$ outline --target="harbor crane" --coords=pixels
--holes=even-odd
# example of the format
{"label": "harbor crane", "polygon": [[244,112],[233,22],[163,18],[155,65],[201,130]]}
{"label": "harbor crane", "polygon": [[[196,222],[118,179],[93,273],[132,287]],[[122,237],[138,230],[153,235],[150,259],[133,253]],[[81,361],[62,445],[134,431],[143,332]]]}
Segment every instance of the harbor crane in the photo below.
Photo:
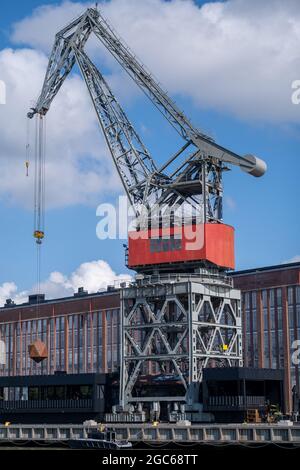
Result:
{"label": "harbor crane", "polygon": [[[56,34],[41,93],[34,107],[28,113],[29,119],[37,115],[40,121],[47,114],[55,97],[76,63],[79,68],[87,88],[107,145],[127,196],[136,216],[137,224],[135,232],[129,234],[128,266],[137,272],[136,284],[121,290],[121,357],[120,402],[123,409],[143,403],[175,403],[195,412],[197,403],[203,367],[229,365],[241,365],[241,329],[239,292],[233,289],[225,270],[234,269],[234,245],[233,228],[223,223],[222,204],[223,193],[222,174],[232,165],[255,177],[261,177],[266,171],[265,162],[251,154],[240,155],[220,145],[192,124],[154,77],[121,39],[97,8],[88,8],[84,13]],[[125,113],[100,70],[87,54],[85,45],[92,34],[99,40],[182,138],[182,146],[161,165],[152,156]],[[159,385],[151,389],[149,397],[141,398],[141,377],[152,375],[161,383],[158,377],[173,375],[180,384],[178,396],[168,396],[164,393],[159,394]],[[181,208],[186,216],[184,224],[194,233],[202,233],[201,245],[190,250],[188,236],[182,232],[183,221],[178,215]],[[38,225],[35,232],[37,240],[41,241],[44,236],[43,230]],[[140,208],[145,206],[149,212],[145,219]]]}
{"label": "harbor crane", "polygon": [[[79,67],[87,87],[105,139],[129,200],[139,218],[138,206],[142,205],[150,208],[154,205],[164,211],[184,205],[185,211],[190,210],[202,224],[215,224],[211,227],[206,227],[207,233],[223,250],[231,244],[230,256],[220,255],[216,258],[208,259],[212,264],[233,268],[233,239],[232,228],[222,224],[222,174],[225,165],[230,164],[240,167],[244,171],[256,177],[264,174],[266,166],[263,161],[252,155],[241,156],[219,145],[211,138],[196,128],[129,49],[120,39],[98,10],[89,8],[85,13],[56,34],[42,90],[35,107],[27,114],[31,118],[36,114],[45,117],[53,101],[76,62]],[[157,164],[124,112],[102,74],[85,52],[85,45],[92,32],[106,48],[181,136],[185,144],[161,166]],[[142,240],[131,237],[129,248],[129,266],[140,270],[152,265],[145,252]],[[168,254],[162,254],[155,263],[162,266],[173,261],[184,262],[186,270],[188,262],[184,246],[173,260]],[[192,264],[205,261],[206,247],[204,241],[202,250],[198,250],[192,257]],[[161,225],[162,213],[157,224]],[[37,233],[41,238],[44,234]]]}

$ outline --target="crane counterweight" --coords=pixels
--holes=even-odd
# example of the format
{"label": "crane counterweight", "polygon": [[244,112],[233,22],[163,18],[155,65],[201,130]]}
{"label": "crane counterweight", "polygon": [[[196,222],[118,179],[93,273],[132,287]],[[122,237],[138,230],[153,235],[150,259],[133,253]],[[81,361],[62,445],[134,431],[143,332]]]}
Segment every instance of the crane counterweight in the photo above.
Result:
{"label": "crane counterweight", "polygon": [[241,165],[241,169],[246,172],[253,176],[258,177],[260,177],[264,175],[267,170],[267,166],[265,162],[261,159],[252,155],[247,155],[246,154],[245,159],[249,160],[253,163],[249,167]]}

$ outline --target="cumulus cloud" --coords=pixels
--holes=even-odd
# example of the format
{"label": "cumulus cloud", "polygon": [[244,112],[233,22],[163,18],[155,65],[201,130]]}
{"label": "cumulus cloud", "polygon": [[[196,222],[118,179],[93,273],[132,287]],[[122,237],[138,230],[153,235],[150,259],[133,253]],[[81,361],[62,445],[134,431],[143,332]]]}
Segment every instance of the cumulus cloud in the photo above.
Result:
{"label": "cumulus cloud", "polygon": [[[172,0],[167,2],[163,0],[112,0],[107,2],[100,2],[100,9],[130,46],[159,78],[171,92],[191,97],[198,105],[228,112],[242,118],[280,122],[299,122],[299,108],[291,103],[291,82],[299,77],[300,61],[299,51],[300,29],[300,13],[298,0],[231,0],[223,2],[208,2],[201,7],[191,0]],[[83,10],[90,4],[65,2],[60,5],[37,8],[31,17],[26,18],[15,25],[12,37],[16,43],[25,44],[48,51],[53,40],[54,32]]]}
{"label": "cumulus cloud", "polygon": [[28,297],[28,296],[26,291],[18,291],[18,289],[17,285],[13,282],[6,282],[1,285],[0,286],[0,306],[4,305],[6,299],[13,298],[16,303],[22,303],[27,301]]}
{"label": "cumulus cloud", "polygon": [[[108,188],[120,191],[120,184],[115,172],[103,141],[99,135],[97,122],[85,87],[79,76],[73,75],[66,83],[53,104],[53,112],[47,115],[47,127],[48,133],[46,163],[47,187],[47,207],[61,207],[77,203],[88,204],[98,200],[100,194],[105,193]],[[25,177],[26,114],[29,109],[32,98],[39,92],[47,64],[47,59],[45,55],[37,50],[23,49],[5,49],[0,52],[0,65],[1,77],[5,81],[7,89],[7,105],[0,107],[0,170],[1,174],[0,197],[11,203],[20,203],[32,207],[33,168],[29,168],[30,178]],[[30,122],[31,132],[31,158],[33,161],[33,140],[34,122]]]}
{"label": "cumulus cloud", "polygon": [[[279,123],[300,122],[299,107],[291,103],[291,82],[299,77],[300,63],[299,49],[300,35],[300,13],[297,0],[251,0],[230,0],[205,4],[201,7],[191,0],[142,0],[111,0],[100,2],[100,9],[134,51],[172,94],[191,98],[196,105],[229,113],[244,119]],[[7,106],[0,106],[0,169],[1,173],[0,198],[10,203],[32,206],[32,177],[26,179],[24,166],[26,134],[25,116],[30,105],[37,97],[40,91],[55,33],[93,3],[67,1],[59,4],[41,6],[13,26],[11,40],[18,48],[0,50],[0,74],[7,86]],[[48,138],[47,147],[46,185],[47,207],[63,207],[76,204],[95,204],[107,194],[121,192],[121,185],[99,130],[86,88],[78,74],[72,74],[59,92],[47,117]],[[92,40],[88,46],[95,61],[110,72],[109,80],[121,101],[134,99],[136,93],[133,84],[121,74],[119,67],[101,46]]]}
{"label": "cumulus cloud", "polygon": [[52,297],[57,295],[60,290],[63,290],[64,294],[71,294],[78,290],[79,287],[83,287],[90,292],[96,292],[100,290],[106,289],[108,285],[117,285],[121,282],[130,280],[132,278],[127,274],[123,274],[117,275],[112,269],[108,263],[102,260],[93,261],[82,263],[70,276],[66,276],[59,272],[55,272],[51,273],[48,280],[41,284],[41,290]]}
{"label": "cumulus cloud", "polygon": [[47,53],[54,40],[55,35],[57,32],[71,21],[81,15],[91,3],[63,1],[61,4],[47,5],[43,5],[36,8],[31,15],[23,19],[14,25],[13,27],[12,40],[20,44],[26,44],[43,51]]}
{"label": "cumulus cloud", "polygon": [[11,298],[16,293],[17,289],[17,287],[15,283],[11,282],[4,282],[0,287],[0,305],[2,305],[4,304],[6,299]]}
{"label": "cumulus cloud", "polygon": [[[121,282],[127,281],[131,281],[131,276],[127,274],[123,274],[117,275],[112,269],[108,263],[102,260],[93,261],[82,263],[75,271],[68,276],[59,272],[52,272],[48,278],[40,286],[40,291],[45,294],[47,299],[64,297],[73,295],[77,291],[79,287],[82,287],[90,293],[94,293],[106,289],[108,285],[112,285],[118,287]],[[7,298],[12,298],[17,304],[26,302],[30,293],[36,292],[36,286],[27,291],[19,291],[17,285],[13,282],[6,282],[0,286],[0,306],[4,304]]]}

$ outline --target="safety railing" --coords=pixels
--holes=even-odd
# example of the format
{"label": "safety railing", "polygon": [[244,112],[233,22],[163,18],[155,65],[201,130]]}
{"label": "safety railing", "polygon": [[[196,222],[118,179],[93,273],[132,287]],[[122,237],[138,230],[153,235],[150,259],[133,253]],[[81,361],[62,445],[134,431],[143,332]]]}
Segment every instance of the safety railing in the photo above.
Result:
{"label": "safety railing", "polygon": [[189,281],[199,282],[210,284],[220,285],[220,284],[228,286],[233,288],[233,280],[231,277],[218,273],[212,272],[203,269],[196,273],[186,274],[180,273],[172,274],[150,275],[137,275],[135,279],[136,283],[141,286],[146,285],[164,283],[184,282]]}
{"label": "safety railing", "polygon": [[6,411],[27,410],[44,409],[86,409],[92,408],[93,404],[93,399],[56,399],[54,400],[0,400],[0,410]]}
{"label": "safety railing", "polygon": [[265,396],[240,396],[242,395],[234,396],[228,396],[222,395],[220,396],[210,396],[208,399],[208,406],[211,407],[235,407],[233,408],[240,407],[247,407],[251,406],[256,407],[261,407],[265,405],[266,401]]}

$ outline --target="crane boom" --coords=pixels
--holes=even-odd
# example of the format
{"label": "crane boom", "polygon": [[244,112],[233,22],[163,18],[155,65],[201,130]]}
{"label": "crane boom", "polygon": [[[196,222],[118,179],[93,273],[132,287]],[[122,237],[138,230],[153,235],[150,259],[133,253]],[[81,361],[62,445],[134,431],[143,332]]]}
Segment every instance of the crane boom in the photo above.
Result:
{"label": "crane boom", "polygon": [[[46,112],[49,108],[52,100],[75,63],[73,44],[79,49],[83,48],[89,36],[93,32],[120,64],[184,139],[193,143],[199,150],[204,151],[210,156],[224,162],[239,166],[243,170],[254,176],[262,176],[266,170],[266,166],[263,161],[252,155],[242,156],[215,143],[212,138],[196,129],[185,115],[170,98],[153,77],[139,61],[135,55],[122,42],[116,33],[97,9],[88,8],[85,13],[56,35],[56,41],[51,56],[44,86],[36,107],[35,112]],[[53,77],[53,65],[55,69],[53,82],[46,78]]]}
{"label": "crane boom", "polygon": [[207,154],[218,159],[241,167],[241,169],[255,176],[262,176],[266,170],[266,166],[263,161],[251,155],[241,156],[215,143],[211,137],[199,131],[182,112],[154,78],[147,70],[144,65],[140,63],[136,56],[126,47],[113,29],[98,11],[98,15],[92,15],[91,18],[94,33],[120,64],[166,118],[170,123],[184,139],[191,142],[202,151],[206,151]]}
{"label": "crane boom", "polygon": [[[137,218],[141,216],[139,205],[159,211],[155,220],[159,228],[164,226],[163,217],[173,212],[170,226],[180,225],[174,215],[179,207],[192,216],[190,220],[192,224],[222,223],[222,199],[223,195],[222,174],[226,163],[238,166],[244,171],[256,177],[263,175],[266,170],[266,163],[250,154],[242,156],[216,143],[213,139],[196,128],[163,89],[156,80],[119,37],[97,8],[88,8],[84,13],[60,31],[56,35],[41,93],[34,108],[27,114],[30,119],[36,114],[42,116],[47,113],[53,100],[76,62],[88,89],[100,125],[116,168]],[[92,32],[175,129],[184,141],[184,145],[159,168],[121,107],[103,76],[84,50],[87,41]],[[226,244],[222,227],[214,229],[219,231],[216,236],[223,238],[224,245],[233,245],[233,237],[229,230]],[[148,230],[154,219],[151,214],[147,221],[138,222],[137,230]],[[223,265],[232,267],[232,260]]]}
{"label": "crane boom", "polygon": [[108,84],[100,72],[88,57],[85,52],[79,49],[75,49],[75,53],[76,59],[87,86],[104,135],[111,154],[130,201],[133,205],[141,203],[153,204],[160,191],[158,188],[167,182],[168,178],[162,174],[158,174],[156,166],[151,156],[113,94]]}

